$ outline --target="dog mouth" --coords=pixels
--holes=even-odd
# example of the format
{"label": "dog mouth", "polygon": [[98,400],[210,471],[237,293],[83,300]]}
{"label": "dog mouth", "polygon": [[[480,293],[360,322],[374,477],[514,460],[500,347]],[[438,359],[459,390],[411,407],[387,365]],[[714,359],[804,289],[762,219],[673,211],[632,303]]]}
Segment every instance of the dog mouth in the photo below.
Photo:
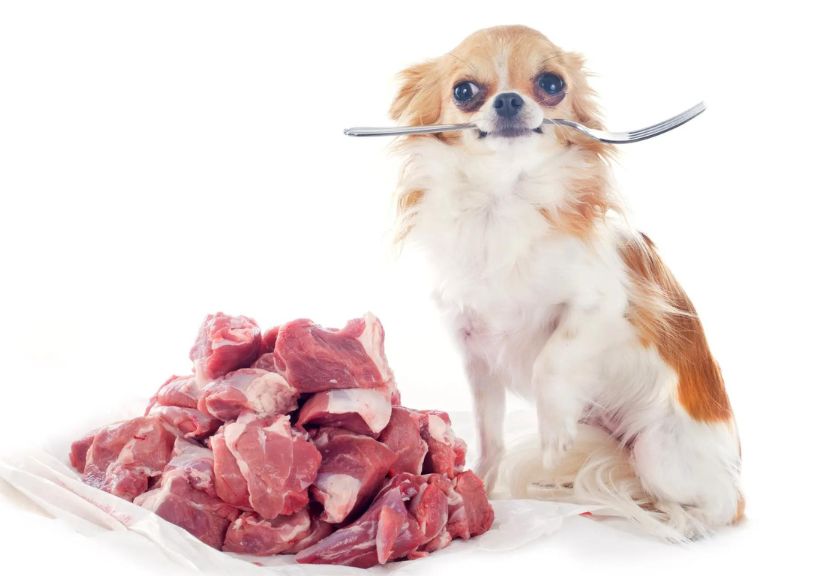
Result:
{"label": "dog mouth", "polygon": [[522,126],[503,126],[491,131],[486,131],[478,129],[480,139],[491,137],[514,138],[529,136],[534,133],[539,134],[543,134],[542,125],[535,128],[529,128]]}

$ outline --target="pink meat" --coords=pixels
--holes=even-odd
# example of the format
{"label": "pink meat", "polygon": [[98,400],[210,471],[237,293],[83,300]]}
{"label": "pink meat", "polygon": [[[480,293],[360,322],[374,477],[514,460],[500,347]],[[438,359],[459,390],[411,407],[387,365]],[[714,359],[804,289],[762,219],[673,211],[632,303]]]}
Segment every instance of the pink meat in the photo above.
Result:
{"label": "pink meat", "polygon": [[69,458],[71,464],[78,472],[83,473],[86,465],[86,460],[88,451],[96,435],[97,431],[96,431],[89,434],[83,438],[75,442],[71,445]]}
{"label": "pink meat", "polygon": [[276,364],[275,356],[273,352],[265,352],[252,364],[251,368],[254,368],[264,370],[271,372],[276,372],[284,376],[283,372]]}
{"label": "pink meat", "polygon": [[259,327],[253,320],[244,316],[230,316],[219,312],[214,315],[208,315],[201,327],[197,339],[190,352],[190,358],[193,362],[197,382],[202,385],[209,381],[224,375],[236,369],[249,366],[259,356],[261,344],[261,335]]}
{"label": "pink meat", "polygon": [[391,405],[386,389],[358,389],[349,389],[331,390],[315,394],[304,404],[299,412],[297,426],[326,426],[343,428],[359,434],[378,436],[387,425],[391,416]]}
{"label": "pink meat", "polygon": [[418,477],[426,479],[426,482],[420,484],[418,493],[412,500],[409,507],[411,513],[417,521],[423,534],[421,547],[440,535],[446,527],[448,520],[448,500],[447,496],[451,487],[451,482],[442,474],[432,474]]}
{"label": "pink meat", "polygon": [[314,485],[310,488],[312,496],[325,507],[320,520],[331,523],[341,523],[353,514],[361,513],[375,494],[396,457],[393,451],[381,443],[369,437],[355,434],[341,429],[327,428],[319,431],[313,441],[323,457]]}
{"label": "pink meat", "polygon": [[423,467],[423,473],[444,473],[451,479],[464,465],[465,461],[466,445],[464,441],[456,437],[451,427],[450,419],[447,413],[439,411],[425,411],[423,413],[426,419],[426,423],[422,430],[422,435],[427,444],[428,450]]}
{"label": "pink meat", "polygon": [[361,318],[349,321],[344,328],[339,330],[323,328],[306,319],[292,321],[282,326],[278,333],[275,349],[279,362],[284,364],[288,381],[302,392],[319,392],[332,389],[371,388],[383,386],[391,382],[393,377],[384,354],[384,331],[379,321],[370,313]]}
{"label": "pink meat", "polygon": [[[216,476],[224,479],[216,485],[219,495],[229,503],[253,510],[265,519],[273,519],[280,515],[289,515],[306,506],[309,500],[307,489],[314,481],[322,457],[307,436],[291,429],[289,417],[276,415],[262,417],[252,413],[243,413],[236,422],[224,424],[222,438],[216,442],[217,434],[213,439],[212,445],[216,455]],[[239,475],[244,479],[243,483],[239,481]]]}
{"label": "pink meat", "polygon": [[401,473],[421,474],[425,457],[428,450],[428,445],[421,435],[427,424],[427,417],[424,413],[399,406],[394,406],[388,425],[378,439],[396,453],[397,457],[389,471],[389,475],[394,476]]}
{"label": "pink meat", "polygon": [[161,478],[160,486],[135,498],[134,503],[152,511],[168,521],[182,527],[208,545],[220,549],[228,526],[238,515],[238,510],[215,496],[213,472],[213,459],[211,451],[179,438],[176,442],[172,458],[166,467]]}
{"label": "pink meat", "polygon": [[187,438],[194,438],[199,439],[214,433],[222,422],[196,409],[173,406],[167,406],[157,405],[148,410],[148,415],[156,416],[162,420],[168,427],[176,431]]}
{"label": "pink meat", "polygon": [[155,406],[174,406],[186,408],[196,408],[201,391],[201,387],[197,383],[194,375],[187,376],[172,376],[164,383],[150,400],[149,404],[146,410],[145,415]]}
{"label": "pink meat", "polygon": [[130,501],[147,490],[149,479],[160,475],[168,461],[175,438],[174,434],[167,430],[159,418],[150,415],[100,428],[95,434],[90,444],[88,436],[73,445],[70,457],[79,469],[79,459],[86,445],[83,473],[84,482]]}
{"label": "pink meat", "polygon": [[292,554],[311,545],[330,533],[331,527],[309,513],[307,509],[302,509],[289,516],[280,516],[272,520],[266,520],[254,513],[245,512],[232,523],[226,534],[223,546],[223,551],[263,556],[288,553]]}
{"label": "pink meat", "polygon": [[313,545],[333,532],[334,527],[330,524],[321,520],[317,514],[311,513],[311,527],[309,533],[303,538],[292,543],[289,548],[284,550],[284,554],[295,554]]}
{"label": "pink meat", "polygon": [[279,374],[255,368],[243,368],[231,372],[209,383],[203,390],[198,403],[199,410],[225,421],[236,419],[242,412],[248,411],[262,415],[287,414],[297,408],[298,391],[294,388]]}
{"label": "pink meat", "polygon": [[224,434],[224,427],[222,427],[209,439],[209,444],[214,454],[215,487],[217,495],[224,501],[240,509],[250,510],[249,493],[246,480],[239,467],[234,456],[227,446]]}
{"label": "pink meat", "polygon": [[274,351],[277,338],[280,330],[280,326],[276,326],[265,331],[262,336],[261,345],[261,349],[260,347],[261,354],[267,353],[271,353]]}
{"label": "pink meat", "polygon": [[448,495],[448,518],[447,529],[451,537],[465,539],[484,533],[492,526],[494,518],[494,512],[487,498],[483,482],[472,471],[464,471],[457,474],[453,481],[453,485]]}
{"label": "pink meat", "polygon": [[417,481],[410,475],[401,475],[396,477],[381,491],[367,511],[358,519],[346,527],[338,529],[328,536],[297,554],[296,559],[298,563],[329,564],[339,564],[365,568],[404,557],[413,552],[422,544],[423,534],[416,519],[409,513],[406,505],[418,492]]}

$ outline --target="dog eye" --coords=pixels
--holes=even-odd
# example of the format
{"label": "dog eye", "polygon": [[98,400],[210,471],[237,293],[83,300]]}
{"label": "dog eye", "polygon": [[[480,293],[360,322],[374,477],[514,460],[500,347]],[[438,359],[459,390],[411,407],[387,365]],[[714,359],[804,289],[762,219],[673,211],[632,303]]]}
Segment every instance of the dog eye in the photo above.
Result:
{"label": "dog eye", "polygon": [[537,85],[546,93],[550,95],[557,95],[563,92],[565,88],[565,84],[563,80],[559,75],[552,73],[542,73],[537,79]]}
{"label": "dog eye", "polygon": [[479,87],[471,81],[464,81],[454,86],[453,92],[454,98],[456,101],[461,103],[470,101],[475,96],[479,93]]}

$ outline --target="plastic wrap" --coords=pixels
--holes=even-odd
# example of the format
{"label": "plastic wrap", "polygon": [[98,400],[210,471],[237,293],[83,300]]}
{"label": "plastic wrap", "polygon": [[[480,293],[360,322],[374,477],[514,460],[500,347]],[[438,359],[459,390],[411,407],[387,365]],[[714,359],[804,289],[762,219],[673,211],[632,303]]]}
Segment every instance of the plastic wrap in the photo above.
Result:
{"label": "plastic wrap", "polygon": [[[99,538],[102,546],[114,537],[120,539],[127,549],[134,549],[136,554],[145,549],[147,539],[169,559],[171,571],[241,574],[262,574],[262,569],[279,574],[298,575],[387,573],[404,574],[428,573],[449,557],[457,561],[461,556],[480,552],[505,553],[548,536],[558,530],[565,518],[588,511],[588,507],[550,502],[522,500],[492,500],[496,518],[491,531],[467,541],[454,541],[446,548],[424,559],[394,563],[365,570],[351,567],[296,564],[292,556],[257,557],[220,552],[202,543],[183,529],[136,505],[83,483],[78,473],[68,463],[69,446],[79,435],[68,435],[40,449],[3,459],[0,463],[0,477],[16,489],[15,496],[39,507],[43,512],[65,523],[67,527],[93,538]],[[458,435],[468,437],[472,431],[466,426],[470,419],[466,414],[452,414]],[[115,421],[116,417],[98,423]]]}

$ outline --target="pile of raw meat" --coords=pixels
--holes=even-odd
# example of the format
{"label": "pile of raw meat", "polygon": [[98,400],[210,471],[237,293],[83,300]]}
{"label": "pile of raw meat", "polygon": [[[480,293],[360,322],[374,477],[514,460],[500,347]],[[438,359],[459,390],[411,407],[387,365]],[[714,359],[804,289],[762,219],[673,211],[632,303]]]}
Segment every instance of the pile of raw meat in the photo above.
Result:
{"label": "pile of raw meat", "polygon": [[169,378],[152,398],[144,416],[99,429],[71,445],[70,460],[86,482],[150,510],[185,529],[210,546],[229,552],[259,555],[296,554],[297,562],[336,564],[367,567],[396,560],[417,558],[447,546],[455,538],[467,539],[490,529],[494,515],[479,477],[463,469],[466,445],[454,435],[447,413],[403,408],[384,353],[384,331],[373,315],[351,321],[341,330],[327,330],[307,320],[296,320],[262,333],[253,319],[218,314],[207,316],[190,353],[194,374]]}

